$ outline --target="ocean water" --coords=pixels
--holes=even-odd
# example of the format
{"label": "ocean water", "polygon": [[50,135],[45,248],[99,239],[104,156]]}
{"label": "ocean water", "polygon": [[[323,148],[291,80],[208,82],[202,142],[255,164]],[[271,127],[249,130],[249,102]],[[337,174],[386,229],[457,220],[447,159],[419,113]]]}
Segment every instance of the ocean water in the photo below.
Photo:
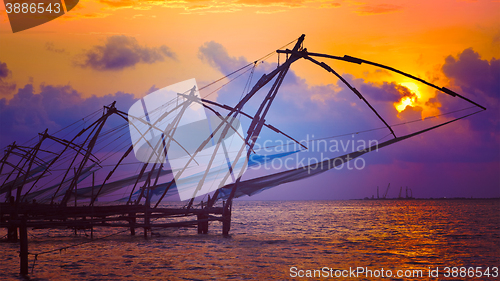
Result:
{"label": "ocean water", "polygon": [[[473,280],[498,280],[494,272],[500,265],[500,200],[413,200],[401,201],[354,200],[350,201],[242,201],[234,202],[230,238],[222,238],[220,222],[211,222],[208,235],[199,235],[195,228],[165,229],[153,229],[153,236],[145,240],[140,229],[132,237],[124,228],[98,229],[93,234],[98,238],[125,230],[121,233],[64,250],[39,255],[33,268],[34,256],[30,254],[30,280],[142,280],[146,279],[169,280],[274,280],[299,279],[299,276],[316,273],[316,278],[344,276],[346,280],[374,280],[376,276],[387,276],[389,272],[393,275],[385,280],[429,280],[429,269],[442,280],[448,270],[451,278],[455,267],[455,277],[448,280],[462,280],[467,279],[459,272],[473,268],[472,276],[484,275]],[[90,241],[89,232],[79,231],[76,237],[71,229],[47,230],[29,230],[29,253],[37,253]],[[19,245],[15,243],[1,243],[0,272],[2,280],[19,280]],[[2,229],[0,235],[7,233]]]}

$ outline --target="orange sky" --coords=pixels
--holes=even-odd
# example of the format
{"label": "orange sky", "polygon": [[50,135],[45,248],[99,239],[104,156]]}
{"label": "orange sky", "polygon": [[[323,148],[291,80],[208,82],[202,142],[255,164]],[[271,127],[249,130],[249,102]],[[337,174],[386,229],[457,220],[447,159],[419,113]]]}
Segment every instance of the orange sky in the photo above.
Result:
{"label": "orange sky", "polygon": [[[392,66],[424,78],[435,76],[448,55],[457,55],[465,49],[471,47],[485,59],[500,58],[500,1],[305,1],[297,0],[177,1],[116,1],[110,0],[94,1],[84,0],[72,11],[60,18],[32,29],[12,34],[4,9],[0,14],[0,61],[6,62],[12,73],[11,81],[21,86],[32,80],[36,86],[41,83],[60,85],[68,84],[86,96],[94,94],[99,96],[120,91],[142,95],[153,84],[160,88],[176,82],[195,77],[201,85],[221,75],[197,58],[198,48],[206,42],[213,40],[226,47],[231,56],[243,56],[250,60],[256,59],[305,33],[306,37],[305,46],[309,51],[340,55],[347,54]],[[140,44],[152,47],[166,45],[179,56],[177,61],[169,60],[152,64],[138,64],[134,67],[118,71],[99,71],[74,67],[75,56],[95,45],[102,45],[107,36],[122,34],[136,38]],[[349,72],[360,78],[369,78],[374,82],[387,81],[406,82],[403,78],[395,76],[375,75],[374,68],[339,62],[331,62],[331,66],[341,73]],[[334,83],[332,75],[305,61],[295,64],[293,69],[311,85]],[[47,43],[64,52],[52,52],[47,50]]]}

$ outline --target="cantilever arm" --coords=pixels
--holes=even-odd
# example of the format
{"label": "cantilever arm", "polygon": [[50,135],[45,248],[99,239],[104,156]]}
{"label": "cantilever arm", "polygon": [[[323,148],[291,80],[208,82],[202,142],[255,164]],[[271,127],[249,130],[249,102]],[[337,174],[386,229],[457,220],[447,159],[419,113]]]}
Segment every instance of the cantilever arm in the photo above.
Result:
{"label": "cantilever arm", "polygon": [[391,132],[394,137],[396,138],[396,136],[393,130],[390,126],[371,105],[357,89],[353,87],[340,75],[330,67],[322,61],[321,63],[314,59],[309,57],[304,57],[308,60],[320,66],[329,72],[333,73],[336,76],[352,91],[370,107],[370,108],[379,118],[387,127]]}
{"label": "cantilever arm", "polygon": [[[308,52],[307,54],[308,56],[321,57],[327,58],[349,62],[359,64],[365,63],[371,65],[385,69],[402,75],[422,83],[438,90],[449,95],[454,97],[458,97],[484,110],[487,109],[483,106],[457,93],[447,88],[438,86],[422,79],[394,68],[381,64],[369,61],[354,57],[346,55],[342,57],[318,53],[312,53]],[[291,53],[291,50],[278,50],[277,53]]]}

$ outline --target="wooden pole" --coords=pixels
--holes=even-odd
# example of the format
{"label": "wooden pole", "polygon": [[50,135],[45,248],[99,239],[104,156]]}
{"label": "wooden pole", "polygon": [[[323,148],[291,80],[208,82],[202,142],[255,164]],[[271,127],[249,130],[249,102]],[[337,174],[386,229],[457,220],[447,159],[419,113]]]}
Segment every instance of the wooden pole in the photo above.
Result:
{"label": "wooden pole", "polygon": [[23,275],[27,275],[28,273],[28,246],[27,225],[27,220],[24,216],[21,220],[21,224],[19,229],[20,235],[20,274]]}
{"label": "wooden pole", "polygon": [[[77,184],[76,182],[74,187],[75,189],[75,200],[74,205],[76,211],[77,203]],[[77,227],[75,225],[74,233],[76,237],[77,235]],[[74,173],[76,177],[76,169],[74,166]],[[77,218],[75,215],[75,220],[76,222]]]}
{"label": "wooden pole", "polygon": [[[94,205],[92,205],[91,208],[91,238],[93,241],[93,223],[94,209]],[[95,197],[94,196],[94,192],[95,178],[95,173],[96,172],[92,173],[92,191],[91,198]]]}
{"label": "wooden pole", "polygon": [[[231,222],[231,205],[228,206],[227,207],[225,202],[223,202],[223,212],[222,216],[223,220],[223,236],[225,237],[229,237],[230,226]],[[227,204],[231,204],[229,201]]]}
{"label": "wooden pole", "polygon": [[198,222],[197,225],[198,234],[202,234],[203,230],[202,229],[202,222],[200,222],[201,218],[202,218],[201,214],[198,214],[197,217]]}
{"label": "wooden pole", "polygon": [[[203,218],[202,214],[197,214],[197,218],[198,222],[197,225],[198,234],[202,234],[203,232],[203,224],[200,220]],[[201,201],[201,208],[203,211],[203,201]]]}
{"label": "wooden pole", "polygon": [[136,218],[136,214],[134,213],[129,213],[130,220],[129,218],[130,230],[131,236],[135,236],[135,228]]}
{"label": "wooden pole", "polygon": [[145,214],[144,223],[144,238],[147,239],[148,233],[148,229],[150,229],[149,225],[150,223],[150,216],[149,218],[150,210],[149,212],[150,204],[150,188],[148,184],[147,188],[145,206],[145,211],[144,216]]}
{"label": "wooden pole", "polygon": [[207,219],[207,221],[203,222],[203,234],[208,234],[208,229],[209,223],[208,218],[208,214],[204,214],[203,217],[205,219]]}

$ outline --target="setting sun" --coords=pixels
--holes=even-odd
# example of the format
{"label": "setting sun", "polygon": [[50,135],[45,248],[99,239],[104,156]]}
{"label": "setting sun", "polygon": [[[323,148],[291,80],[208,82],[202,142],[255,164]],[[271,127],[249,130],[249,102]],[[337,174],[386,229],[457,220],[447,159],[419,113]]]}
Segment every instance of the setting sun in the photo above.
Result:
{"label": "setting sun", "polygon": [[412,106],[414,102],[414,101],[412,98],[408,97],[404,97],[398,102],[394,103],[394,105],[396,109],[398,112],[402,112],[408,106]]}
{"label": "setting sun", "polygon": [[399,112],[401,112],[406,109],[407,106],[410,106],[415,107],[418,99],[422,96],[421,95],[418,89],[418,85],[412,82],[404,82],[399,84],[409,90],[409,93],[405,93],[405,94],[399,101],[394,103],[395,109]]}
{"label": "setting sun", "polygon": [[[437,99],[436,101],[436,91],[430,91],[424,87],[422,90],[416,83],[411,82],[403,82],[399,84],[399,90],[401,97],[398,101],[393,103],[396,110],[400,113],[402,112],[409,106],[413,109],[421,112],[422,119],[439,114],[439,108],[441,105]],[[400,117],[399,113],[397,117]]]}

